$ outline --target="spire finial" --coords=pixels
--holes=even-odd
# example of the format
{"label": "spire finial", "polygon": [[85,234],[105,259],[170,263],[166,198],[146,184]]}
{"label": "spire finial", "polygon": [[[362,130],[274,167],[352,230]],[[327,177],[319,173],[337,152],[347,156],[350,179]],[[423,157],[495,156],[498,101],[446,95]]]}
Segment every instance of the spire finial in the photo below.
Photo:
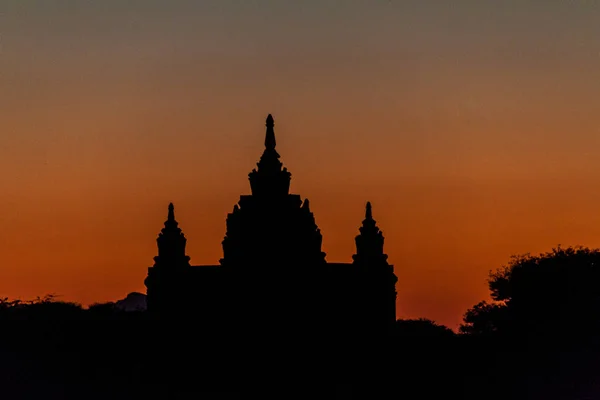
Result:
{"label": "spire finial", "polygon": [[274,131],[274,120],[271,114],[269,114],[266,120],[266,128],[267,126],[265,141],[265,148],[268,149],[275,149],[276,145],[276,143]]}
{"label": "spire finial", "polygon": [[370,202],[368,201],[366,205],[366,210],[365,219],[372,219],[372,207]]}
{"label": "spire finial", "polygon": [[174,206],[172,202],[170,202],[168,208],[168,221],[173,221],[175,220],[174,211]]}

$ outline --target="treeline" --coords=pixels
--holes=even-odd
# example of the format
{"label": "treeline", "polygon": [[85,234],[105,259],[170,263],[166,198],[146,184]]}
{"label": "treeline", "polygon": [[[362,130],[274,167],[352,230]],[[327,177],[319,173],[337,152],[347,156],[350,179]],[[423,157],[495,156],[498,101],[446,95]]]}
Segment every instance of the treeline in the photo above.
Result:
{"label": "treeline", "polygon": [[297,330],[278,330],[276,325],[268,329],[251,333],[253,327],[231,325],[226,327],[205,326],[192,315],[184,321],[156,321],[144,312],[125,312],[111,303],[94,305],[87,308],[50,297],[27,302],[0,300],[0,346],[2,398],[42,398],[51,399],[84,398],[187,398],[218,393],[225,398],[417,398],[422,399],[446,397],[466,399],[576,399],[599,398],[600,385],[600,251],[582,247],[559,247],[547,253],[513,257],[507,265],[491,273],[488,281],[492,302],[481,302],[466,312],[458,333],[429,320],[401,320],[386,334],[346,332],[333,343],[320,341],[318,334],[307,338],[299,320]]}

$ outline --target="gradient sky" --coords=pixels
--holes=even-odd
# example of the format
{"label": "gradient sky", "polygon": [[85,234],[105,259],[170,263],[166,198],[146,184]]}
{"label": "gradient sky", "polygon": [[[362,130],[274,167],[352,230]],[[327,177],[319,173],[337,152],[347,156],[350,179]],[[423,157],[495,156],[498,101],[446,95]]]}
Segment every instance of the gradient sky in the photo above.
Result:
{"label": "gradient sky", "polygon": [[221,256],[226,217],[241,194],[250,193],[247,175],[262,153],[265,115],[273,113],[281,159],[292,173],[292,191],[310,199],[330,262],[350,262],[367,199],[373,203],[374,216],[386,236],[386,248],[398,276],[398,317],[427,317],[455,328],[467,308],[488,297],[487,272],[502,266],[513,254],[545,252],[558,244],[600,246],[600,1],[516,0],[225,1],[3,0],[0,5],[0,203],[0,296],[28,299],[51,292],[84,304],[118,299],[133,291],[146,291],[142,282],[156,252],[156,237],[166,217],[168,203],[173,200],[193,264],[215,264]]}

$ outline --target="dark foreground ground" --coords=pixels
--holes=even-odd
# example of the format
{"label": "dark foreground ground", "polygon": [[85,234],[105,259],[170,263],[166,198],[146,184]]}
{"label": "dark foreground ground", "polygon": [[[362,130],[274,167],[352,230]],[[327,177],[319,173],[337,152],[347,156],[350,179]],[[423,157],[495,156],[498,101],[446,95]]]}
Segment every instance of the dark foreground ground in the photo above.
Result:
{"label": "dark foreground ground", "polygon": [[595,342],[568,341],[564,344],[527,339],[517,342],[499,338],[456,335],[446,330],[422,324],[415,329],[402,325],[387,335],[351,332],[346,335],[324,339],[323,333],[298,326],[265,329],[249,326],[216,327],[151,321],[142,313],[126,313],[118,316],[36,317],[3,318],[0,322],[0,399],[135,399],[140,398],[197,399],[431,399],[450,398],[491,400],[500,399],[600,399],[600,353]]}

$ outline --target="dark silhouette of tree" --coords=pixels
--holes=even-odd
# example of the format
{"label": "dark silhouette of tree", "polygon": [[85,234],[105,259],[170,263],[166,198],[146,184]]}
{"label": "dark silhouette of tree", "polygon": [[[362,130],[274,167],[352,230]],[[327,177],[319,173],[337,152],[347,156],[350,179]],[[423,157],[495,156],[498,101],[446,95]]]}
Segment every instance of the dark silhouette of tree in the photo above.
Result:
{"label": "dark silhouette of tree", "polygon": [[443,325],[438,324],[430,319],[421,318],[419,319],[410,319],[406,320],[400,319],[396,321],[396,336],[403,338],[438,339],[452,339],[456,334],[449,328]]}
{"label": "dark silhouette of tree", "polygon": [[[481,302],[466,312],[460,332],[472,338],[469,344],[473,362],[488,367],[488,374],[475,369],[470,371],[482,387],[498,389],[496,398],[534,398],[563,399],[584,398],[597,390],[597,384],[600,371],[596,362],[600,355],[599,337],[600,333],[600,250],[580,246],[563,248],[559,245],[551,251],[534,256],[528,254],[512,257],[508,264],[490,274],[488,281],[492,302]],[[496,379],[506,371],[510,371],[509,379]]]}
{"label": "dark silhouette of tree", "polygon": [[517,335],[524,334],[540,336],[571,335],[589,336],[597,333],[600,322],[600,250],[587,248],[582,246],[562,248],[558,246],[549,252],[534,256],[529,254],[513,257],[507,265],[491,273],[488,283],[493,303],[481,302],[465,314],[464,322],[460,329],[464,333],[480,334],[501,333]]}
{"label": "dark silhouette of tree", "polygon": [[479,334],[488,335],[496,333],[506,325],[507,313],[507,308],[505,304],[495,303],[489,303],[485,301],[482,301],[467,311],[464,317],[463,322],[459,328],[459,332],[465,334]]}

